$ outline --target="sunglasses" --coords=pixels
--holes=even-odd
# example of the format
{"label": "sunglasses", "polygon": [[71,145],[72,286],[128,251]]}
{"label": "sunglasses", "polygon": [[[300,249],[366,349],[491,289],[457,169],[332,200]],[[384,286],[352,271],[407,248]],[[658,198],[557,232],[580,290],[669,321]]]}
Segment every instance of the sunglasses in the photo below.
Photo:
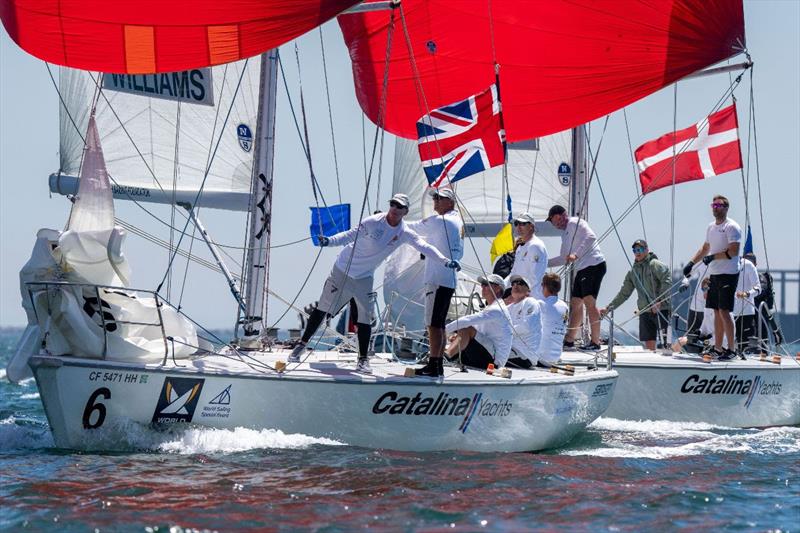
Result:
{"label": "sunglasses", "polygon": [[389,205],[392,207],[399,209],[406,209],[406,207],[402,205],[398,202],[394,201],[390,201]]}
{"label": "sunglasses", "polygon": [[487,282],[483,282],[479,285],[481,285],[481,287],[488,287],[489,285],[489,283]]}
{"label": "sunglasses", "polygon": [[644,253],[647,249],[647,248],[636,246],[637,247],[633,247],[632,250],[635,254]]}
{"label": "sunglasses", "polygon": [[728,205],[724,203],[721,203],[715,202],[711,204],[711,206],[713,209],[717,209],[728,208]]}
{"label": "sunglasses", "polygon": [[513,225],[516,227],[518,226],[530,224],[530,222],[526,222],[514,221]]}
{"label": "sunglasses", "polygon": [[511,282],[512,287],[513,286],[522,286],[526,288],[528,288],[528,286],[524,281],[520,280],[515,280]]}

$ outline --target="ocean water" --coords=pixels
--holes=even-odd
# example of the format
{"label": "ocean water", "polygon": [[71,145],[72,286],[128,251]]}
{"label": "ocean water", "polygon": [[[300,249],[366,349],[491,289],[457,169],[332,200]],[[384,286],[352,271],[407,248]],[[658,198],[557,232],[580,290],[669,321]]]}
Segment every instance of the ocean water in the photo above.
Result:
{"label": "ocean water", "polygon": [[[127,453],[85,454],[55,449],[33,379],[15,385],[8,382],[2,369],[0,378],[0,529],[40,531],[210,531],[303,530],[346,531],[368,528],[383,531],[487,531],[556,530],[593,531],[697,530],[800,531],[800,427],[745,430],[672,422],[630,422],[601,418],[565,447],[542,453],[493,454],[449,452],[406,453],[350,447],[334,441],[272,431],[190,429],[167,434],[146,431],[128,436],[136,448]],[[0,331],[0,364],[3,368],[19,332]]]}

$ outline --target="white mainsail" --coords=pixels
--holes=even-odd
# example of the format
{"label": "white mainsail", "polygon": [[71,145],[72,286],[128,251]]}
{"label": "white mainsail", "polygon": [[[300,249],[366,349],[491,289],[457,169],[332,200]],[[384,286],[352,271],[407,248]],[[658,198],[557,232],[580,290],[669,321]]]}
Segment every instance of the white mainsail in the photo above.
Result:
{"label": "white mainsail", "polygon": [[[248,210],[258,103],[261,57],[202,70],[210,74],[213,85],[213,105],[203,105],[145,96],[155,81],[148,87],[143,76],[114,76],[120,84],[145,86],[145,91],[135,94],[111,90],[108,86],[112,75],[106,75],[106,87],[96,103],[96,119],[115,198],[160,203],[184,202],[192,204],[208,170],[201,197],[196,205],[241,211]],[[75,194],[77,180],[91,108],[104,75],[62,67],[58,83],[64,104],[60,110],[60,172],[51,176],[51,191]],[[172,92],[188,90],[182,85],[172,84]],[[181,79],[184,73],[176,73],[174,79]],[[165,83],[174,78],[165,75]]]}
{"label": "white mainsail", "polygon": [[[549,208],[555,204],[569,206],[570,180],[563,177],[565,169],[568,176],[572,159],[572,129],[539,139],[511,144],[508,149],[507,186],[503,183],[503,167],[499,166],[461,180],[453,184],[458,197],[458,208],[461,212],[467,237],[493,237],[508,220],[507,194],[511,199],[512,214],[530,212],[538,220],[545,220]],[[414,338],[421,338],[424,326],[423,306],[424,296],[423,275],[424,265],[417,252],[405,245],[388,259],[385,269],[383,291],[392,324]],[[417,220],[434,214],[432,202],[426,194],[427,186],[416,142],[398,138],[395,147],[393,192],[405,192],[410,198],[409,220]],[[469,285],[461,277],[456,292],[458,305],[451,305],[451,315],[463,315],[468,307]]]}

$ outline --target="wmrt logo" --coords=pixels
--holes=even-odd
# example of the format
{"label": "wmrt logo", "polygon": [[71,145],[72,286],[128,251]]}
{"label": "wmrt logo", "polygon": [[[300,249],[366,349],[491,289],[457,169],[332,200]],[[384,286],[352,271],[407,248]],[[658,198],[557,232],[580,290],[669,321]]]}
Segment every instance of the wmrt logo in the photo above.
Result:
{"label": "wmrt logo", "polygon": [[164,424],[180,422],[191,422],[198,402],[204,379],[166,377],[152,420],[156,424]]}

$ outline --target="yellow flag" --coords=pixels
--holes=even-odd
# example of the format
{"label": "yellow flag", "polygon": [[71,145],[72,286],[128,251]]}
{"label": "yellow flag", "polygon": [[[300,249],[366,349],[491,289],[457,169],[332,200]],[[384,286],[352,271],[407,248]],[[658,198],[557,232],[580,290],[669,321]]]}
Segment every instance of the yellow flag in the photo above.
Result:
{"label": "yellow flag", "polygon": [[512,227],[511,223],[506,223],[493,240],[490,251],[491,263],[494,264],[496,258],[508,252],[514,251],[514,241]]}

